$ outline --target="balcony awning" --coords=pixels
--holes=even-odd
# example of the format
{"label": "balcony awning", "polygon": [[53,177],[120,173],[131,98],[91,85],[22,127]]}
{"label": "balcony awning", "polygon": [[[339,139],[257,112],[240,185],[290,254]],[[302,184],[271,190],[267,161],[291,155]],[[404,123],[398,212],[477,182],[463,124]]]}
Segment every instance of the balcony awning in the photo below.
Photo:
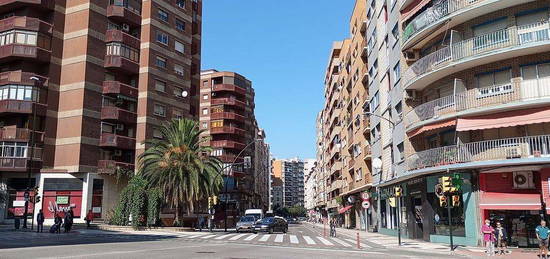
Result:
{"label": "balcony awning", "polygon": [[402,10],[401,11],[401,19],[402,23],[404,23],[420,10],[422,8],[432,0],[415,0]]}
{"label": "balcony awning", "polygon": [[457,123],[456,119],[453,119],[449,120],[436,123],[423,126],[407,133],[410,139],[411,138],[420,134],[434,130],[442,128],[451,127],[456,125]]}
{"label": "balcony awning", "polygon": [[338,210],[338,213],[341,214],[345,213],[347,211],[351,208],[353,207],[353,205],[349,205],[347,206],[342,208]]}
{"label": "balcony awning", "polygon": [[541,210],[540,194],[533,194],[511,193],[484,192],[481,196],[480,202],[479,204],[481,209],[502,210]]}
{"label": "balcony awning", "polygon": [[479,130],[495,128],[511,127],[515,126],[532,124],[550,122],[550,107],[544,107],[540,108],[536,108],[504,112],[497,114],[493,114],[477,116],[466,118],[459,118],[457,124],[456,131],[464,131]]}

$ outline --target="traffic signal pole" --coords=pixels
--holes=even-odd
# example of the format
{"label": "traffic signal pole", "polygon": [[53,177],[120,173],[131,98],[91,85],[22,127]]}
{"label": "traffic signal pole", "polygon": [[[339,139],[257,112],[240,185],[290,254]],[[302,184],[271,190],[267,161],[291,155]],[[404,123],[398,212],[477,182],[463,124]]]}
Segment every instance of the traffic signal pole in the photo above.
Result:
{"label": "traffic signal pole", "polygon": [[452,219],[451,210],[452,206],[451,202],[448,202],[447,204],[448,213],[449,227],[450,245],[450,250],[453,251],[454,251],[453,236],[453,232]]}
{"label": "traffic signal pole", "polygon": [[397,218],[398,236],[398,245],[401,246],[401,231],[400,220],[401,222],[400,213],[401,208],[400,203],[400,199],[401,198],[397,197],[397,202],[396,200],[397,206]]}

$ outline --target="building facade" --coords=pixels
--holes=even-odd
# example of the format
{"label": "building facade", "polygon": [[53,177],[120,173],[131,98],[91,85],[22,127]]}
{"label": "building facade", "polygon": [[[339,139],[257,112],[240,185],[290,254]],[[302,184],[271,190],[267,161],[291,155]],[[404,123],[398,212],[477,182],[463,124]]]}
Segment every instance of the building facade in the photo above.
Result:
{"label": "building facade", "polygon": [[53,211],[73,209],[76,222],[83,222],[83,214],[91,208],[96,218],[105,218],[118,199],[118,193],[124,184],[118,183],[113,175],[122,170],[135,170],[136,154],[143,152],[143,141],[157,136],[159,126],[165,121],[175,118],[197,118],[199,78],[202,0],[152,1],[122,0],[99,1],[8,1],[0,4],[3,19],[1,55],[3,98],[2,127],[3,145],[14,152],[5,155],[0,172],[0,188],[8,194],[7,206],[0,209],[0,219],[9,219],[22,214],[21,201],[28,185],[25,171],[32,170],[31,187],[38,186],[41,202],[30,206],[43,209],[47,221],[53,220]]}
{"label": "building facade", "polygon": [[283,171],[283,161],[281,160],[272,159],[272,163],[271,184],[271,191],[270,195],[271,209],[275,211],[284,207],[284,194]]}
{"label": "building facade", "polygon": [[304,162],[304,206],[307,210],[313,210],[315,207],[315,199],[316,189],[315,185],[316,169],[315,171],[316,163],[316,159],[305,159]]}
{"label": "building facade", "polygon": [[269,196],[270,180],[271,168],[270,147],[268,143],[266,143],[266,135],[264,130],[258,128],[257,131],[256,136],[258,136],[258,141],[255,142],[254,152],[254,195],[255,195],[253,207],[256,208],[261,208],[264,212],[270,210],[269,205]]}

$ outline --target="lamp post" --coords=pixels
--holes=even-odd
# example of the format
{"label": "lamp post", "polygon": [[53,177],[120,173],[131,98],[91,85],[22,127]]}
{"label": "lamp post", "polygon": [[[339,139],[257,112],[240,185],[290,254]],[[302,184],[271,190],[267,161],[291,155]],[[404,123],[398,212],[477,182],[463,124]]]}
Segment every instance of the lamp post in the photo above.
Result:
{"label": "lamp post", "polygon": [[[36,124],[36,102],[38,100],[33,100],[34,98],[38,98],[38,96],[34,96],[34,94],[31,95],[32,123],[32,130],[30,136],[29,147],[30,145],[29,155],[29,159],[27,159],[27,186],[24,194],[25,204],[24,214],[23,227],[25,230],[27,227],[27,222],[29,206],[30,192],[32,179],[31,174],[32,176],[32,170],[34,155],[35,138]],[[29,78],[29,79],[34,81],[35,87],[41,86],[42,82],[39,77],[33,76]],[[34,227],[31,223],[31,229]]]}

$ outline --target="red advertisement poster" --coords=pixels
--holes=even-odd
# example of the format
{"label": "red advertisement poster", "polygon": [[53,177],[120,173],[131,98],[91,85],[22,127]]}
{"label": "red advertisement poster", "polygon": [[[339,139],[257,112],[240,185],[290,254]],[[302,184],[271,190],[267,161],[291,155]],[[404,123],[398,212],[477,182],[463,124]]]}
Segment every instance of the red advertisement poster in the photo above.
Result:
{"label": "red advertisement poster", "polygon": [[72,209],[74,214],[74,218],[79,218],[81,215],[82,195],[82,191],[45,191],[43,199],[42,207],[45,218],[54,218],[54,213],[59,213],[61,217],[64,217],[64,213]]}

